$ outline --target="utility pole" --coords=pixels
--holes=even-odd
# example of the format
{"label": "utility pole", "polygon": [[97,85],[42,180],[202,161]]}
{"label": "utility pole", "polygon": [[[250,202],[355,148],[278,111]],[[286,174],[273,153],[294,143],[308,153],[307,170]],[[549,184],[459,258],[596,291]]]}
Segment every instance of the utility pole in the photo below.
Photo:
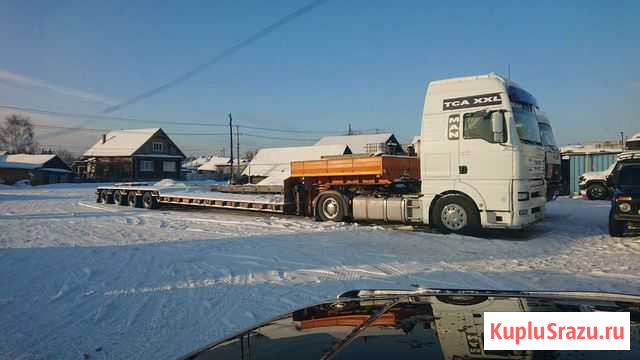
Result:
{"label": "utility pole", "polygon": [[234,175],[233,170],[233,162],[234,158],[233,151],[233,133],[232,114],[230,113],[228,114],[229,120],[229,125],[230,145],[230,161],[231,169],[229,183],[232,184]]}
{"label": "utility pole", "polygon": [[510,80],[511,74],[510,64],[508,64],[508,80]]}
{"label": "utility pole", "polygon": [[625,141],[624,140],[624,131],[622,131],[620,132],[621,138],[621,150],[624,150]]}
{"label": "utility pole", "polygon": [[237,177],[239,180],[240,176],[240,155],[239,136],[239,127],[240,126],[236,125],[236,139],[237,159]]}
{"label": "utility pole", "polygon": [[352,130],[350,122],[348,125],[348,134],[346,135],[350,135],[348,136],[352,135]]}

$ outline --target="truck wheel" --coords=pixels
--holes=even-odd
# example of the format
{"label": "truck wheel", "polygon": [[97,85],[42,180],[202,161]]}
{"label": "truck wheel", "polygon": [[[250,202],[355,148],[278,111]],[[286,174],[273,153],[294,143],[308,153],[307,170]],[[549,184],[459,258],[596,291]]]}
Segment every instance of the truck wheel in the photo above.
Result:
{"label": "truck wheel", "polygon": [[139,198],[134,191],[130,191],[127,195],[128,205],[131,207],[141,207],[140,200]]}
{"label": "truck wheel", "polygon": [[344,220],[346,216],[346,205],[343,198],[339,193],[335,192],[326,192],[325,194],[321,195],[318,199],[316,207],[319,216],[322,221],[327,221],[340,222]]}
{"label": "truck wheel", "polygon": [[620,237],[624,234],[625,222],[626,221],[615,220],[613,216],[613,212],[611,212],[609,216],[609,232],[610,236],[615,237]]}
{"label": "truck wheel", "polygon": [[113,194],[109,194],[106,190],[102,190],[100,194],[100,197],[101,203],[106,204],[112,204],[113,202]]}
{"label": "truck wheel", "polygon": [[159,204],[156,197],[153,196],[151,192],[145,192],[143,195],[142,200],[144,208],[151,209],[157,209],[159,206]]}
{"label": "truck wheel", "polygon": [[589,186],[586,191],[587,197],[591,200],[603,200],[607,198],[608,194],[608,190],[604,185],[597,183]]}
{"label": "truck wheel", "polygon": [[469,233],[479,229],[479,214],[471,200],[461,195],[446,195],[437,201],[434,215],[434,223],[443,233]]}
{"label": "truck wheel", "polygon": [[125,196],[119,191],[115,191],[113,195],[114,198],[114,202],[119,205],[124,206],[128,204],[128,198]]}

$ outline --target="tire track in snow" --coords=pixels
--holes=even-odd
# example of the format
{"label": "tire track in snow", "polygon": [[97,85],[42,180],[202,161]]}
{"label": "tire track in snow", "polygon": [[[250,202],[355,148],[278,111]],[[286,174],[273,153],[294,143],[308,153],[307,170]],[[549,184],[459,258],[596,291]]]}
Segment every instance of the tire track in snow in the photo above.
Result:
{"label": "tire track in snow", "polygon": [[[239,275],[230,274],[222,277],[212,277],[200,279],[191,279],[155,286],[130,288],[126,289],[116,289],[105,291],[102,295],[109,296],[130,295],[174,291],[184,289],[208,288],[224,285],[258,285],[270,283],[274,284],[289,285],[330,281],[352,281],[368,279],[384,280],[386,278],[408,275],[415,272],[434,271],[433,266],[413,262],[397,263],[378,265],[379,269],[371,265],[355,266],[346,266],[342,265],[326,268],[304,269],[289,271],[273,271],[255,272]],[[392,271],[384,271],[385,268],[396,269]]]}

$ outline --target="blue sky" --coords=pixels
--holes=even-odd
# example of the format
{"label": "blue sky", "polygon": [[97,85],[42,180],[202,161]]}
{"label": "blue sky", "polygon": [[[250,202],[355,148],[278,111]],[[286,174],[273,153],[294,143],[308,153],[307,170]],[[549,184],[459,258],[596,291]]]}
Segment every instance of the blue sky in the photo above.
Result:
{"label": "blue sky", "polygon": [[[418,134],[425,90],[429,80],[491,72],[504,73],[510,63],[512,78],[535,95],[552,121],[559,143],[619,137],[619,131],[640,132],[640,117],[635,107],[640,95],[639,1],[562,1],[460,1],[451,3],[423,1],[329,1],[176,87],[111,114],[164,121],[225,123],[228,111],[238,123],[287,129],[345,131],[349,122],[356,129],[377,129],[395,132],[402,141]],[[110,1],[4,1],[0,3],[0,103],[59,111],[96,113],[113,104],[155,87],[200,64],[308,2],[304,1]],[[243,148],[307,144],[318,135],[254,132],[251,133],[300,139],[291,141],[243,137]],[[97,120],[87,121],[32,115],[35,122],[99,128],[129,128],[141,125]],[[78,150],[96,139],[97,133],[50,136],[40,129],[41,143],[74,147]],[[180,136],[175,140],[189,151],[216,150],[226,144],[226,137]],[[224,129],[174,125],[163,127],[170,132],[216,132]]]}

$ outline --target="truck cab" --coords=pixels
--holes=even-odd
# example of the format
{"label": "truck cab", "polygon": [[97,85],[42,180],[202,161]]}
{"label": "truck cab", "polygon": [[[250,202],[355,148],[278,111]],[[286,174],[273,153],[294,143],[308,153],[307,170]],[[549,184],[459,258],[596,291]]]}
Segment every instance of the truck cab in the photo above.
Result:
{"label": "truck cab", "polygon": [[492,73],[485,75],[450,79],[431,82],[427,90],[422,120],[420,155],[421,167],[421,195],[423,219],[450,232],[479,225],[486,228],[522,228],[543,218],[546,200],[545,167],[545,153],[536,114],[541,111],[535,97],[514,82]]}
{"label": "truck cab", "polygon": [[561,193],[562,187],[561,164],[561,153],[554,136],[550,121],[544,112],[540,111],[537,115],[541,138],[545,151],[545,179],[547,183],[547,200],[549,201],[553,200]]}
{"label": "truck cab", "polygon": [[624,152],[618,156],[618,160],[611,174],[607,180],[608,185],[614,189],[609,217],[609,231],[611,236],[622,236],[628,230],[640,230],[640,151]]}

